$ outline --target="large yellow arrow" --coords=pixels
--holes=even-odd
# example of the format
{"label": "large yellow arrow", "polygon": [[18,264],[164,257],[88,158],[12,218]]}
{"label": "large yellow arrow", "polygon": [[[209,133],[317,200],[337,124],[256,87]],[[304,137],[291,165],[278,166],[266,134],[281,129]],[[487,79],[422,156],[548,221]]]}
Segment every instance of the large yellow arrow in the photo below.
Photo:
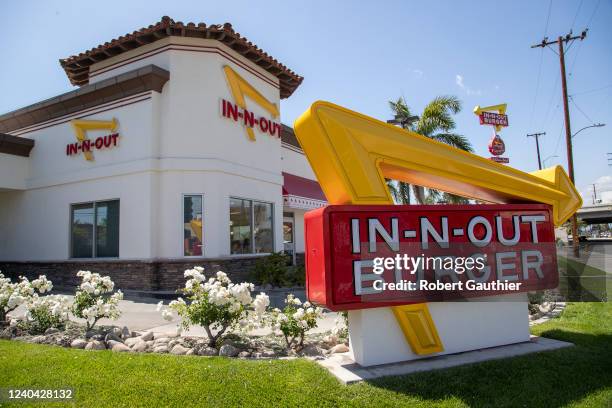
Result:
{"label": "large yellow arrow", "polygon": [[[559,226],[582,205],[582,200],[563,169],[559,166],[528,174],[432,140],[327,102],[316,102],[296,120],[294,126],[297,137],[330,204],[393,204],[384,178],[400,180],[481,200],[499,203],[532,201],[553,205],[554,221]],[[413,353],[424,355],[443,351],[443,346],[427,306],[425,303],[391,307]]]}
{"label": "large yellow arrow", "polygon": [[313,169],[330,204],[388,204],[392,201],[384,178],[404,181],[492,203],[538,202],[552,205],[554,224],[561,225],[582,205],[582,199],[562,167],[558,166],[531,173],[526,173],[444,144],[327,102],[316,102],[294,122],[296,135]]}

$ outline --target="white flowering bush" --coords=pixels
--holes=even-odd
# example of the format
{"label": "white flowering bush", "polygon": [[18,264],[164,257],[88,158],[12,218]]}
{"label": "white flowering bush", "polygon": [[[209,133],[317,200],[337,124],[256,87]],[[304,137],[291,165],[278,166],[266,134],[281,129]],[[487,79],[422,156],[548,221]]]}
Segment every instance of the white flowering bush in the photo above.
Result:
{"label": "white flowering bush", "polygon": [[181,327],[187,329],[194,324],[203,327],[207,333],[209,346],[215,347],[218,339],[229,331],[248,330],[260,326],[265,321],[264,316],[270,300],[266,294],[261,293],[253,298],[252,292],[255,286],[250,283],[233,283],[225,273],[219,272],[207,279],[204,274],[204,267],[195,267],[184,272],[184,276],[188,278],[184,287],[181,291],[187,299],[180,298],[171,302],[168,307],[163,307],[160,301],[158,308],[165,319],[171,320],[173,310],[182,318]]}
{"label": "white flowering bush", "polygon": [[89,271],[79,271],[76,276],[81,277],[82,281],[76,292],[72,309],[73,314],[77,317],[85,319],[87,323],[87,330],[93,328],[99,319],[104,318],[117,319],[121,314],[118,304],[123,298],[123,293],[119,290],[113,293],[114,287],[114,283],[109,276],[102,276],[97,273],[93,273]]}
{"label": "white flowering bush", "polygon": [[34,334],[39,334],[43,333],[50,328],[62,328],[67,320],[68,321],[71,308],[71,304],[66,296],[55,295],[39,296],[35,294],[27,300],[25,304],[26,308],[25,322],[25,326],[28,331]]}
{"label": "white flowering bush", "polygon": [[298,347],[302,348],[305,335],[307,331],[317,327],[317,319],[322,317],[322,309],[319,307],[314,307],[307,301],[303,303],[298,298],[289,293],[285,300],[285,306],[283,310],[276,308],[271,312],[271,323],[274,330],[281,333],[284,337],[288,348]]}
{"label": "white flowering bush", "polygon": [[6,322],[7,314],[14,310],[19,306],[27,301],[38,292],[41,294],[51,291],[53,284],[42,274],[36,279],[30,282],[27,278],[21,276],[19,282],[15,283],[11,282],[10,278],[6,277],[0,272],[0,323]]}
{"label": "white flowering bush", "polygon": [[336,319],[335,317],[334,326],[331,331],[332,335],[342,338],[348,338],[348,311],[343,311],[338,313]]}

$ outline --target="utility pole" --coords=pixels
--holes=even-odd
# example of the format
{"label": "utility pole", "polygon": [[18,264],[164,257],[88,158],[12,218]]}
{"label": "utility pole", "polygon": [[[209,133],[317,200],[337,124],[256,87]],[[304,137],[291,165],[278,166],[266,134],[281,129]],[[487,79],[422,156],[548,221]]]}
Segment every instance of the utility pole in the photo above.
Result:
{"label": "utility pole", "polygon": [[542,165],[540,156],[539,141],[539,137],[544,135],[547,133],[545,132],[540,132],[542,133],[527,134],[527,137],[534,137],[536,141],[536,145],[538,161],[539,170],[542,170]]}
{"label": "utility pole", "polygon": [[[531,48],[545,47],[557,43],[558,47],[558,53],[560,61],[561,77],[563,96],[563,101],[565,124],[567,153],[568,171],[570,180],[575,184],[572,145],[572,139],[568,101],[567,84],[565,67],[564,46],[565,44],[578,39],[583,41],[586,37],[588,29],[586,29],[578,36],[573,36],[571,31],[565,36],[559,36],[556,41],[550,41],[545,37],[541,43],[532,46]],[[575,213],[571,219],[572,239],[573,253],[576,258],[580,258],[580,251],[578,233],[577,217]]]}

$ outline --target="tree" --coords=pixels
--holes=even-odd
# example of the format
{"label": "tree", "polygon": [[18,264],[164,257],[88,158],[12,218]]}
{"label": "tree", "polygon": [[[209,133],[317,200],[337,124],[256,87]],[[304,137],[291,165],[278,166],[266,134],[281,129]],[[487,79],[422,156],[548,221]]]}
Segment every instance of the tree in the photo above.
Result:
{"label": "tree", "polygon": [[[417,120],[402,96],[396,101],[389,101],[389,105],[395,116],[396,121],[400,123],[401,127],[432,139],[469,152],[474,152],[473,147],[466,137],[454,132],[456,124],[452,116],[461,111],[461,102],[456,96],[437,96],[425,108],[422,114]],[[448,193],[443,193],[429,188],[427,192],[423,186],[412,185],[412,192],[418,204],[441,202],[454,203],[467,203],[467,199]],[[400,204],[410,204],[410,183],[399,181],[389,181],[388,184],[392,195],[395,201]]]}

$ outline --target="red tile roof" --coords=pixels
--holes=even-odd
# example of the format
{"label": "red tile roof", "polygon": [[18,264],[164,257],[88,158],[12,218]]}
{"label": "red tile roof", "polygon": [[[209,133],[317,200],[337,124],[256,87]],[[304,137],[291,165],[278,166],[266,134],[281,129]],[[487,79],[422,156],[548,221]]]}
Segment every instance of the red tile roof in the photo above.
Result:
{"label": "red tile roof", "polygon": [[82,53],[64,59],[60,59],[60,63],[73,85],[81,86],[89,83],[89,67],[95,63],[166,37],[175,36],[215,39],[223,43],[275,76],[279,79],[281,98],[288,98],[302,82],[303,78],[269,55],[235,31],[229,23],[221,25],[212,25],[176,22],[169,17],[163,16],[160,22],[110,41]]}

